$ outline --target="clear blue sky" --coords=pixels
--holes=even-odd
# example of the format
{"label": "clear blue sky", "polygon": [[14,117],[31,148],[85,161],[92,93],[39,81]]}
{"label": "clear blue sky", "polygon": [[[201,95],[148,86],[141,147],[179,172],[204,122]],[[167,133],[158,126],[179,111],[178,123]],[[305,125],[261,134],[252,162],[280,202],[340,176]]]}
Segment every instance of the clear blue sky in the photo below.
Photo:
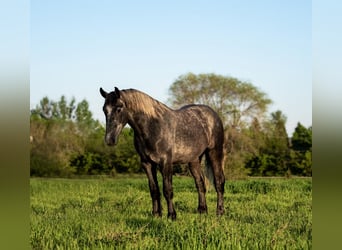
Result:
{"label": "clear blue sky", "polygon": [[103,100],[98,91],[99,86],[111,91],[116,85],[120,88],[136,88],[163,102],[167,100],[169,87],[177,77],[188,72],[199,73],[215,73],[234,77],[251,82],[265,92],[274,103],[270,108],[270,112],[281,110],[287,117],[287,131],[291,135],[298,121],[307,126],[312,125],[311,2],[307,0],[274,1],[270,0],[252,1],[111,1],[42,1],[32,0],[31,4],[30,23],[31,30],[30,49],[30,106],[34,108],[44,96],[57,101],[63,94],[69,99],[74,96],[79,101],[86,99],[95,118],[105,122],[102,110]]}

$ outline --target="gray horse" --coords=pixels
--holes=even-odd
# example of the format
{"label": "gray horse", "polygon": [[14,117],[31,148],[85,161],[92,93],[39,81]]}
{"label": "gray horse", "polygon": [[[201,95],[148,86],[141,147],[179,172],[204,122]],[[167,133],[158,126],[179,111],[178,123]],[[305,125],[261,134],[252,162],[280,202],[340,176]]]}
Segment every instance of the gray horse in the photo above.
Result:
{"label": "gray horse", "polygon": [[203,154],[206,158],[206,166],[213,174],[214,184],[217,194],[217,215],[222,215],[224,211],[224,189],[225,179],[223,169],[223,151],[224,135],[222,122],[217,113],[207,106],[203,105],[187,105],[177,110],[173,110],[162,103],[142,92],[133,89],[119,90],[116,86],[114,91],[109,93],[100,88],[100,93],[106,99],[103,108],[106,118],[106,129],[105,142],[109,145],[115,145],[122,129],[128,123],[134,131],[134,145],[141,159],[141,164],[148,178],[154,216],[162,216],[162,209],[160,199],[160,192],[157,177],[157,169],[158,165],[163,178],[163,193],[168,205],[168,217],[176,220],[176,212],[173,204],[172,171],[173,163],[187,163],[194,178],[198,192],[198,213],[207,213],[205,180],[200,165]]}

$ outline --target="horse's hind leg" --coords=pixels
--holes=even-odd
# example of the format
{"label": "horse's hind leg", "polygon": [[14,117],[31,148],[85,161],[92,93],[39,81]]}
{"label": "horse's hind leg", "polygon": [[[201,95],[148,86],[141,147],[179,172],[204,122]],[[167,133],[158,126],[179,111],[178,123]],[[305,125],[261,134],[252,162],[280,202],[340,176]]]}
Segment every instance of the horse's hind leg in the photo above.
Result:
{"label": "horse's hind leg", "polygon": [[200,161],[195,161],[197,162],[190,162],[189,165],[190,170],[195,180],[196,187],[198,192],[198,212],[201,213],[207,213],[207,208],[205,195],[206,191],[205,186],[204,177],[200,167]]}
{"label": "horse's hind leg", "polygon": [[224,192],[225,178],[223,168],[223,154],[222,150],[213,149],[206,151],[206,159],[208,164],[212,167],[214,178],[214,183],[217,194],[217,215],[222,215],[224,212]]}

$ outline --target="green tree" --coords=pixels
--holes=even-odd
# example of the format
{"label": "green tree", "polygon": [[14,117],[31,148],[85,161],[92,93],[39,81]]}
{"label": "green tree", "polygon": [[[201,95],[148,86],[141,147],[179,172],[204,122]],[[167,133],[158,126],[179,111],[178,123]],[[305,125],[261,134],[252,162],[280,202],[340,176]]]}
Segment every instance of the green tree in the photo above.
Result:
{"label": "green tree", "polygon": [[297,175],[312,176],[312,127],[306,128],[300,123],[298,123],[292,136],[291,141],[291,160],[289,166],[292,174]]}
{"label": "green tree", "polygon": [[87,101],[85,99],[78,103],[75,111],[76,119],[77,123],[82,125],[91,126],[93,122],[92,114],[89,109],[89,105]]}
{"label": "green tree", "polygon": [[281,175],[288,174],[287,164],[289,156],[289,141],[285,126],[287,120],[286,116],[282,114],[282,112],[278,110],[278,111],[271,113],[271,132],[266,144],[267,148],[265,149],[265,153],[273,157],[274,172],[273,175]]}
{"label": "green tree", "polygon": [[82,150],[81,138],[77,133],[76,125],[70,122],[55,121],[57,120],[39,119],[31,118],[30,127],[30,133],[32,140],[30,144],[30,170],[32,176],[69,176],[73,174],[73,169],[69,167],[69,157],[76,152],[81,152]]}
{"label": "green tree", "polygon": [[286,124],[286,116],[282,114],[282,112],[278,110],[278,111],[271,113],[270,121],[265,122],[263,132],[259,131],[255,132],[259,137],[255,142],[260,142],[259,151],[255,154],[246,162],[246,166],[250,171],[250,175],[255,176],[276,176],[278,175],[283,176],[288,174],[289,148],[289,143],[287,134],[285,126]]}
{"label": "green tree", "polygon": [[76,154],[82,154],[84,151],[85,140],[88,138],[84,136],[83,132],[75,121],[75,114],[76,102],[74,97],[69,103],[63,95],[58,102],[55,102],[46,97],[42,99],[35,109],[31,110],[30,127],[30,135],[32,139],[30,146],[31,163],[30,161],[31,175],[40,176],[69,176],[75,173],[74,168],[70,166],[70,158]]}
{"label": "green tree", "polygon": [[170,97],[169,102],[176,108],[189,103],[199,103],[208,105],[218,112],[222,119],[226,128],[227,127],[244,128],[248,124],[257,116],[260,120],[266,114],[267,108],[271,101],[266,94],[250,83],[242,81],[236,78],[213,74],[197,74],[189,73],[184,75],[179,76],[174,83],[170,86],[169,91]]}
{"label": "green tree", "polygon": [[90,111],[88,102],[85,99],[78,103],[73,97],[70,102],[63,95],[57,103],[46,97],[42,99],[35,109],[31,110],[30,128],[31,142],[30,146],[31,164],[31,176],[60,176],[109,174],[113,175],[117,172],[125,173],[140,172],[139,158],[134,148],[133,137],[133,130],[129,128],[124,128],[120,137],[119,144],[117,147],[108,147],[104,142],[105,127],[98,121],[94,120]]}
{"label": "green tree", "polygon": [[294,150],[299,151],[311,151],[312,147],[312,127],[306,128],[300,123],[298,122],[294,132],[291,139],[292,147]]}

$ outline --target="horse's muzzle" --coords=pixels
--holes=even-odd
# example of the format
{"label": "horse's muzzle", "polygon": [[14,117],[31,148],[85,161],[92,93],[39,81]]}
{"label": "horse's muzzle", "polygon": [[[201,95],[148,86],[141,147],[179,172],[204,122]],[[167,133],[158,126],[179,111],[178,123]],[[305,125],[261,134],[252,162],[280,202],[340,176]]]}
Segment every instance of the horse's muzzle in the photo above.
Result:
{"label": "horse's muzzle", "polygon": [[119,124],[115,126],[107,126],[106,130],[105,141],[107,145],[112,146],[116,145],[118,141],[118,138],[122,130],[123,126],[122,124]]}
{"label": "horse's muzzle", "polygon": [[110,134],[109,134],[107,135],[106,135],[105,139],[105,143],[109,146],[115,146],[117,144],[118,140],[118,136],[114,136]]}

